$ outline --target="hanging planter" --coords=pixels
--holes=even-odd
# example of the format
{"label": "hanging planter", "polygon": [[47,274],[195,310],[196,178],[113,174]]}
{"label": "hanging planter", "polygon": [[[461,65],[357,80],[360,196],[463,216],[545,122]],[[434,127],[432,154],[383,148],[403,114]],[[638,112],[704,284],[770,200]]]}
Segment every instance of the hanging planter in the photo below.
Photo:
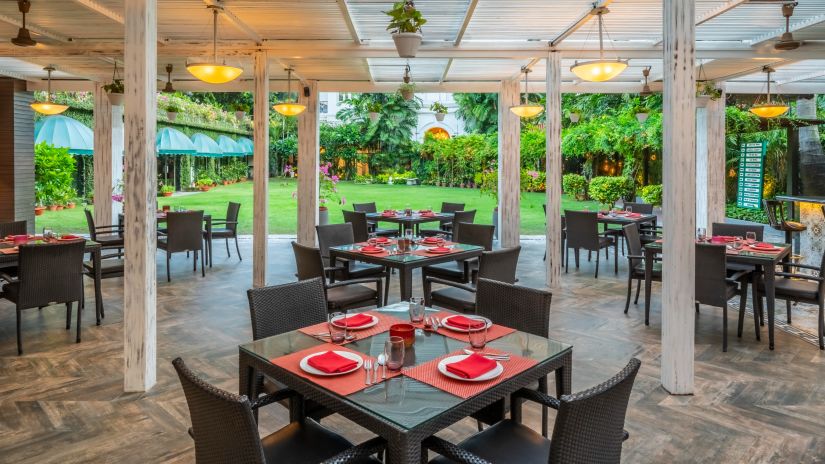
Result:
{"label": "hanging planter", "polygon": [[435,102],[430,106],[430,110],[434,112],[436,120],[440,122],[444,120],[448,112],[448,110],[446,106],[439,102]]}
{"label": "hanging planter", "polygon": [[648,119],[649,115],[649,113],[645,111],[641,112],[634,113],[638,122],[643,123]]}
{"label": "hanging planter", "polygon": [[179,111],[178,107],[173,104],[169,104],[166,109],[167,119],[171,122],[175,121]]}
{"label": "hanging planter", "polygon": [[722,91],[716,87],[713,81],[707,80],[703,66],[701,63],[700,65],[697,77],[696,88],[696,105],[698,108],[702,108],[706,107],[709,101],[718,99],[722,96]]}
{"label": "hanging planter", "polygon": [[580,119],[580,113],[576,112],[573,112],[569,113],[569,118],[572,123],[577,123]]}
{"label": "hanging planter", "polygon": [[380,113],[382,109],[381,103],[377,102],[373,102],[367,105],[368,115],[371,122],[377,122],[380,117]]}
{"label": "hanging planter", "polygon": [[399,87],[399,91],[402,96],[404,100],[408,101],[412,100],[415,94],[415,84],[411,83],[404,83]]}
{"label": "hanging planter", "polygon": [[118,77],[118,70],[117,63],[115,60],[113,71],[112,82],[102,87],[107,93],[111,105],[116,106],[122,106],[124,103],[124,86],[123,79]]}
{"label": "hanging planter", "polygon": [[395,2],[392,9],[384,13],[391,18],[387,28],[391,33],[399,56],[403,58],[411,58],[415,57],[423,39],[421,32],[421,27],[427,22],[422,15],[415,7],[413,1],[409,0],[401,2]]}
{"label": "hanging planter", "polygon": [[243,120],[249,110],[250,110],[249,105],[242,103],[236,103],[230,106],[234,113],[236,120],[241,121]]}

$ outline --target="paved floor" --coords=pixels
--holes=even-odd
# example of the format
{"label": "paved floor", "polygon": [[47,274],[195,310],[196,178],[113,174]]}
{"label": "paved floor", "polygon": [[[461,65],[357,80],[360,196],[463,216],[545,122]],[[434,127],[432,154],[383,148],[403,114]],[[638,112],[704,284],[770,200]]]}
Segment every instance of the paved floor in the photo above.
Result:
{"label": "paved floor", "polygon": [[[221,246],[216,246],[215,266],[203,278],[191,272],[191,263],[181,255],[173,259],[172,284],[158,283],[158,384],[147,394],[122,393],[122,280],[105,280],[106,320],[96,328],[92,309],[84,313],[83,343],[75,345],[73,332],[64,331],[65,313],[61,306],[26,311],[23,322],[26,355],[16,356],[13,306],[0,300],[0,462],[31,463],[118,462],[193,462],[187,408],[170,360],[179,355],[214,383],[234,392],[237,388],[237,345],[251,338],[245,291],[251,281],[250,241],[242,241],[243,262],[227,257]],[[553,297],[551,336],[574,345],[573,389],[578,390],[594,385],[615,373],[634,355],[644,362],[632,394],[626,426],[632,437],[624,444],[624,462],[640,463],[685,462],[752,463],[770,462],[799,463],[825,462],[825,355],[812,345],[786,333],[778,332],[775,352],[768,351],[766,342],[755,342],[749,323],[743,339],[736,339],[732,313],[729,352],[721,352],[721,311],[704,306],[696,322],[696,391],[694,396],[669,396],[659,385],[660,333],[659,289],[656,284],[650,328],[643,325],[643,305],[632,306],[628,315],[622,314],[626,285],[623,261],[617,276],[605,265],[598,280],[593,280],[593,265],[584,259],[581,270],[563,276],[564,288]],[[525,240],[518,273],[522,285],[543,285],[543,241]],[[272,241],[268,279],[272,284],[294,280],[294,262],[286,239]],[[335,415],[323,422],[358,443],[371,435]],[[285,423],[285,409],[270,406],[262,415],[262,434]],[[465,419],[440,434],[456,441],[474,432],[475,423]],[[526,421],[537,425],[538,409],[527,409]],[[397,299],[397,282],[394,278],[392,295]],[[165,272],[159,259],[158,274]],[[415,291],[420,295],[420,278]]]}

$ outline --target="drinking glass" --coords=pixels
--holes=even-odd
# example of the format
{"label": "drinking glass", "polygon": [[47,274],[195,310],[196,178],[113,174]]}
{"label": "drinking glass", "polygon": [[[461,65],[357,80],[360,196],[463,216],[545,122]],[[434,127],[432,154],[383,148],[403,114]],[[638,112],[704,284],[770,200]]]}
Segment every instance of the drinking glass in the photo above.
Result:
{"label": "drinking glass", "polygon": [[626,206],[625,209],[625,211],[627,214],[632,213],[632,206]]}
{"label": "drinking glass", "polygon": [[480,321],[484,323],[483,327],[475,329],[469,329],[468,334],[469,343],[473,349],[481,350],[485,347],[486,343],[487,329],[487,325],[485,320],[481,318],[477,318],[473,317],[472,319]]}
{"label": "drinking glass", "polygon": [[43,230],[42,234],[44,238],[45,239],[49,239],[54,237],[54,231],[51,229],[47,227],[44,227]]}
{"label": "drinking glass", "polygon": [[368,244],[374,246],[376,245],[377,241],[377,234],[374,232],[368,234]]}
{"label": "drinking glass", "polygon": [[413,239],[413,229],[408,228],[406,229],[405,230],[405,234],[404,234],[406,239],[411,240]]}
{"label": "drinking glass", "polygon": [[736,236],[733,241],[732,245],[735,250],[740,250],[743,246],[743,238],[740,236]]}
{"label": "drinking glass", "polygon": [[441,233],[440,233],[436,235],[437,242],[436,242],[438,246],[443,246],[445,242],[445,235]]}
{"label": "drinking glass", "polygon": [[409,313],[410,321],[414,324],[420,324],[423,322],[425,313],[425,307],[423,298],[417,297],[411,297],[409,304]]}
{"label": "drinking glass", "polygon": [[400,370],[404,363],[405,351],[404,339],[402,337],[392,336],[385,342],[384,349],[384,356],[385,354],[387,368],[394,371]]}
{"label": "drinking glass", "polygon": [[331,342],[335,344],[342,345],[346,341],[347,331],[346,326],[333,324],[333,320],[337,318],[345,318],[346,314],[342,312],[335,312],[329,314],[328,319],[328,326],[330,337]]}
{"label": "drinking glass", "polygon": [[756,242],[756,233],[752,231],[748,231],[747,233],[746,231],[746,237],[747,243],[752,244]]}
{"label": "drinking glass", "polygon": [[697,239],[702,242],[706,241],[707,237],[707,235],[706,228],[702,227],[698,228],[697,229]]}

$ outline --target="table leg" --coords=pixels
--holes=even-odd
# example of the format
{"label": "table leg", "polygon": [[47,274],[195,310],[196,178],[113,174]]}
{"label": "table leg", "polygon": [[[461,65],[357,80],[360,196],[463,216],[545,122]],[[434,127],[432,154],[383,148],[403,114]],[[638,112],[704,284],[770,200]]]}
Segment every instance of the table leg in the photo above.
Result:
{"label": "table leg", "polygon": [[652,271],[654,263],[654,253],[646,248],[644,249],[645,268],[645,325],[649,327],[649,320],[651,297]]}
{"label": "table leg", "polygon": [[412,269],[403,266],[398,268],[399,269],[399,273],[400,293],[401,301],[409,301],[412,295],[412,276],[413,274]]}
{"label": "table leg", "polygon": [[389,464],[421,464],[422,452],[421,441],[413,439],[405,435],[399,435],[388,438],[387,443],[387,456]]}
{"label": "table leg", "polygon": [[246,363],[244,357],[240,355],[239,362],[239,390],[238,388],[239,395],[244,395],[250,398],[254,398],[254,382],[255,370],[253,367]]}
{"label": "table leg", "polygon": [[767,301],[768,330],[769,340],[769,349],[774,350],[774,324],[775,302],[775,269],[773,265],[768,265],[763,267],[763,271],[765,292],[765,297]]}
{"label": "table leg", "polygon": [[213,261],[212,230],[212,221],[210,216],[206,221],[207,237],[207,241],[208,261],[209,267],[212,268]]}
{"label": "table leg", "polygon": [[92,252],[93,265],[95,270],[94,273],[95,301],[96,319],[96,325],[100,325],[100,320],[104,315],[101,284],[102,277],[101,264],[101,249]]}
{"label": "table leg", "polygon": [[562,359],[562,367],[561,367],[555,371],[556,383],[556,397],[559,398],[563,395],[571,394],[572,386],[572,353],[568,352]]}

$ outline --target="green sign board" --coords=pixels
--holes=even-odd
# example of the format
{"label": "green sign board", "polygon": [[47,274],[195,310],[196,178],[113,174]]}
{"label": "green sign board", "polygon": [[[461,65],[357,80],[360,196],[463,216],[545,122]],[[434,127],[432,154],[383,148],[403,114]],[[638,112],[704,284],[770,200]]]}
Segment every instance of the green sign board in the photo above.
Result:
{"label": "green sign board", "polygon": [[761,209],[763,187],[764,169],[764,164],[767,142],[746,143],[742,143],[740,147],[739,168],[737,196],[737,206],[742,208]]}

